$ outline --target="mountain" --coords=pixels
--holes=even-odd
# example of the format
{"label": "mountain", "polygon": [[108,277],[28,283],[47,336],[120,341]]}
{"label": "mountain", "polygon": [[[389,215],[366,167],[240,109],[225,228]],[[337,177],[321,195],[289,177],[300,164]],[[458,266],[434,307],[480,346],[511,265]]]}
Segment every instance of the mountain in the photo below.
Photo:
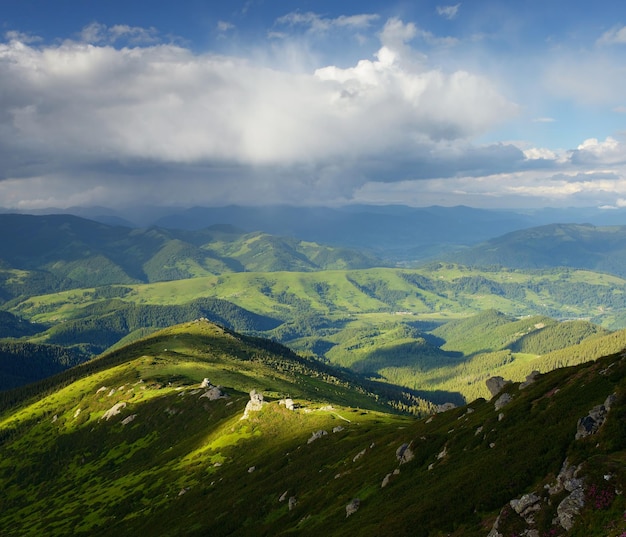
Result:
{"label": "mountain", "polygon": [[4,300],[24,294],[30,295],[81,287],[173,280],[234,271],[310,271],[330,269],[363,268],[381,264],[375,257],[343,248],[331,247],[258,233],[245,233],[231,226],[221,226],[195,231],[178,231],[159,228],[135,229],[104,224],[69,215],[52,215],[40,216],[9,214],[0,214],[0,279]]}
{"label": "mountain", "polygon": [[460,245],[474,244],[493,236],[493,230],[508,231],[532,225],[532,219],[525,215],[502,211],[494,211],[461,207],[434,207],[417,208],[402,206],[380,206],[355,205],[337,208],[273,206],[265,207],[196,207],[177,212],[157,220],[156,224],[162,227],[180,229],[199,229],[216,223],[237,225],[249,230],[258,230],[272,234],[292,236],[302,240],[371,251],[378,256],[398,261],[429,259]]}
{"label": "mountain", "polygon": [[445,260],[476,267],[499,266],[526,269],[530,268],[571,267],[610,273],[622,277],[626,275],[626,226],[614,226],[598,227],[588,224],[553,224],[511,232],[462,251],[444,256]]}
{"label": "mountain", "polygon": [[297,357],[276,343],[227,332],[204,320],[173,327],[34,385],[0,395],[0,527],[4,536],[74,535],[243,536],[252,535],[470,537],[522,534],[615,537],[625,532],[624,503],[626,440],[626,361],[621,354],[531,378],[524,385],[512,383],[497,388],[495,397],[420,418],[397,414],[387,403],[398,399],[377,397],[369,388],[320,363]]}

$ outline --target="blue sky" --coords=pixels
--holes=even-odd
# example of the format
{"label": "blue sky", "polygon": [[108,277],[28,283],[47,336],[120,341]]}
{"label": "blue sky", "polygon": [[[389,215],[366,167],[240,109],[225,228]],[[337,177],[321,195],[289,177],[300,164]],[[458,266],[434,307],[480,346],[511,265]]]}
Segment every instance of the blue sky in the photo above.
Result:
{"label": "blue sky", "polygon": [[0,206],[22,210],[81,205],[127,206],[135,203],[179,206],[241,204],[340,205],[354,203],[441,205],[511,208],[557,206],[625,207],[626,193],[626,5],[619,2],[546,1],[388,2],[265,1],[223,2],[180,0],[174,2],[99,0],[0,0]]}

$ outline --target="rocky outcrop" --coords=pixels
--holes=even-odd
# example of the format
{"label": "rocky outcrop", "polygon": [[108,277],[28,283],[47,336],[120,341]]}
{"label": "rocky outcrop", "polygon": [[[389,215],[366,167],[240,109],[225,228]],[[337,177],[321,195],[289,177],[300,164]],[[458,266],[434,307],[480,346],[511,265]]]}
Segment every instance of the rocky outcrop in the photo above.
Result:
{"label": "rocky outcrop", "polygon": [[264,398],[262,394],[253,389],[250,393],[250,399],[245,407],[244,414],[241,419],[248,419],[250,412],[256,412],[260,411],[265,403]]}
{"label": "rocky outcrop", "polygon": [[319,430],[317,431],[312,433],[312,436],[307,440],[307,444],[309,444],[318,439],[328,434],[327,431],[323,430]]}
{"label": "rocky outcrop", "polygon": [[279,400],[279,405],[284,405],[287,410],[295,411],[296,406],[294,402],[291,398],[286,398]]}
{"label": "rocky outcrop", "polygon": [[562,528],[568,531],[573,527],[576,518],[585,504],[585,496],[583,488],[579,487],[573,491],[563,500],[559,504],[557,508],[557,513],[558,521]]}
{"label": "rocky outcrop", "polygon": [[537,370],[533,371],[528,375],[527,376],[525,381],[521,383],[520,382],[519,389],[521,390],[534,383],[536,379],[540,376],[540,374]]}
{"label": "rocky outcrop", "polygon": [[360,499],[358,498],[354,498],[351,502],[346,505],[346,518],[357,512],[360,506]]}
{"label": "rocky outcrop", "polygon": [[604,404],[593,407],[587,416],[579,419],[577,426],[576,439],[580,439],[596,433],[603,424],[610,409],[616,398],[615,394],[611,394],[605,401]]}
{"label": "rocky outcrop", "polygon": [[399,464],[403,464],[409,462],[414,459],[414,454],[411,448],[411,444],[405,443],[400,446],[396,451],[396,459],[398,460]]}
{"label": "rocky outcrop", "polygon": [[[572,466],[566,458],[554,482],[544,487],[549,496],[542,497],[536,493],[531,492],[509,502],[509,507],[524,520],[526,528],[520,535],[539,535],[535,524],[538,513],[543,509],[549,508],[555,496],[565,491],[570,493],[557,505],[557,515],[552,522],[556,532],[559,525],[562,530],[569,531],[573,526],[585,503],[584,479],[580,476],[581,466]],[[503,520],[508,519],[505,507],[497,518],[488,537],[503,537]]]}
{"label": "rocky outcrop", "polygon": [[124,402],[119,402],[114,405],[110,409],[105,412],[101,418],[108,421],[111,418],[119,414],[120,414],[121,410],[126,407],[126,403]]}
{"label": "rocky outcrop", "polygon": [[504,393],[495,401],[494,406],[495,410],[498,411],[502,409],[505,406],[512,400],[512,396],[508,393]]}
{"label": "rocky outcrop", "polygon": [[511,500],[510,505],[516,513],[522,517],[528,525],[530,525],[535,523],[534,517],[535,513],[541,509],[541,498],[533,493],[523,495],[520,499]]}
{"label": "rocky outcrop", "polygon": [[441,404],[436,407],[435,411],[438,413],[442,413],[452,409],[457,408],[455,404],[450,402],[446,402],[448,403]]}
{"label": "rocky outcrop", "polygon": [[506,385],[511,382],[506,380],[500,376],[490,377],[486,382],[486,385],[492,396],[495,397]]}
{"label": "rocky outcrop", "polygon": [[[205,391],[199,398],[205,398],[211,401],[217,400],[219,399],[228,397],[228,395],[223,391],[221,387],[217,386],[213,386],[209,381],[205,378],[201,386]],[[206,385],[204,381],[207,381]]]}

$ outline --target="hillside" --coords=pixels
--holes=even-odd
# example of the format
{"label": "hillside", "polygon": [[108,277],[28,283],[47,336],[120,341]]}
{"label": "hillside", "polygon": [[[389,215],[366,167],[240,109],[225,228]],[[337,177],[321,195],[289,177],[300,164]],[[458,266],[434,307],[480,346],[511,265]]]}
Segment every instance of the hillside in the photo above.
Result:
{"label": "hillside", "polygon": [[626,276],[626,226],[610,226],[598,227],[588,224],[551,224],[549,225],[514,231],[459,252],[445,255],[446,260],[470,266],[482,267],[499,266],[523,269],[557,267],[570,267],[610,273],[622,277]]}
{"label": "hillside", "polygon": [[339,247],[332,247],[259,233],[246,233],[231,226],[219,226],[193,231],[169,230],[155,227],[139,229],[108,225],[69,215],[38,216],[0,213],[0,299],[8,300],[15,297],[52,292],[82,287],[176,280],[229,272],[248,271],[313,271],[317,270],[363,268],[382,264],[375,258],[367,254]]}
{"label": "hillside", "polygon": [[[626,434],[621,422],[626,414],[626,364],[621,354],[540,376],[525,388],[509,383],[498,396],[422,419],[394,414],[361,387],[274,344],[224,331],[205,320],[173,327],[39,384],[0,396],[0,527],[5,536],[108,535],[287,535],[455,537],[510,535],[534,528],[541,535],[616,537],[626,530],[622,490],[626,484]],[[605,402],[611,409],[589,412]],[[580,418],[586,435],[576,434]]]}

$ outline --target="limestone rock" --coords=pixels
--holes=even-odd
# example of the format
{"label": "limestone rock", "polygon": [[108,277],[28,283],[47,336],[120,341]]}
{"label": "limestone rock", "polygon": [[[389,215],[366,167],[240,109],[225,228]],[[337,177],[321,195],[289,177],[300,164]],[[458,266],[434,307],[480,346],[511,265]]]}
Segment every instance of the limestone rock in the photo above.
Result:
{"label": "limestone rock", "polygon": [[319,430],[315,432],[313,432],[311,437],[307,440],[307,444],[309,444],[318,439],[328,434],[327,431],[323,430]]}
{"label": "limestone rock", "polygon": [[585,504],[584,497],[584,492],[582,487],[576,489],[572,492],[558,505],[557,510],[558,521],[563,528],[568,531],[573,527],[575,519],[580,513]]}
{"label": "limestone rock", "polygon": [[493,397],[499,393],[504,387],[506,385],[510,383],[510,381],[506,381],[503,377],[499,376],[489,378],[486,382],[486,385],[492,396]]}
{"label": "limestone rock", "polygon": [[527,524],[534,524],[534,513],[541,508],[541,498],[533,493],[523,495],[520,499],[515,499],[510,501],[511,506],[517,514],[521,516],[525,520]]}
{"label": "limestone rock", "polygon": [[210,401],[212,401],[227,397],[229,396],[226,393],[222,391],[221,387],[209,385],[203,388],[208,388],[199,398],[206,398]]}
{"label": "limestone rock", "polygon": [[200,388],[207,388],[211,386],[212,386],[208,378],[204,378],[200,385]]}
{"label": "limestone rock", "polygon": [[360,498],[356,498],[346,505],[346,518],[357,512],[360,506]]}
{"label": "limestone rock", "polygon": [[396,451],[396,459],[402,464],[409,462],[414,459],[414,454],[411,449],[410,444],[404,442]]}
{"label": "limestone rock", "polygon": [[452,409],[456,408],[456,404],[449,402],[436,406],[436,412],[439,413],[445,412]]}
{"label": "limestone rock", "polygon": [[289,511],[293,510],[297,504],[297,500],[295,496],[291,496],[288,501],[288,507]]}
{"label": "limestone rock", "polygon": [[121,412],[122,409],[126,407],[126,403],[124,402],[119,402],[114,405],[106,412],[105,412],[101,418],[102,419],[108,420],[113,417],[117,415]]}
{"label": "limestone rock", "polygon": [[589,414],[578,421],[575,439],[580,439],[596,433],[603,424],[610,409],[615,400],[615,394],[608,396],[604,404],[595,406],[590,410]]}
{"label": "limestone rock", "polygon": [[257,412],[261,410],[264,404],[264,399],[262,394],[253,389],[250,393],[250,400],[245,407],[244,414],[241,419],[245,419],[249,417],[249,412]]}
{"label": "limestone rock", "polygon": [[512,396],[508,393],[504,393],[495,401],[494,406],[496,411],[497,411],[501,409],[512,400]]}
{"label": "limestone rock", "polygon": [[121,421],[122,426],[123,425],[126,425],[132,422],[137,416],[137,414],[131,414]]}
{"label": "limestone rock", "polygon": [[293,411],[296,407],[294,401],[290,398],[284,398],[286,399],[281,399],[279,402],[280,405],[284,405],[287,409]]}
{"label": "limestone rock", "polygon": [[535,370],[530,373],[526,378],[525,382],[520,383],[519,388],[521,390],[525,388],[535,382],[535,380],[539,377],[540,373],[539,372]]}

